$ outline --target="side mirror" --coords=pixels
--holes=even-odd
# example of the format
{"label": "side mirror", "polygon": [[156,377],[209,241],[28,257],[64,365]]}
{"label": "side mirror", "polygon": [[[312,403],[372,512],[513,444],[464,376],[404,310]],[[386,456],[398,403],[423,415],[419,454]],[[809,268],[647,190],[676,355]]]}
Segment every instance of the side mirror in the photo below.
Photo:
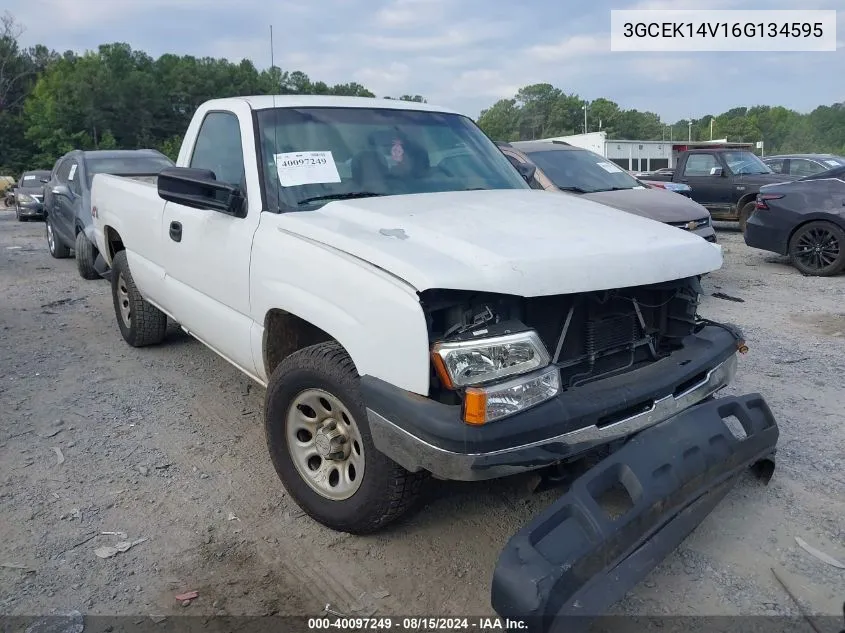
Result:
{"label": "side mirror", "polygon": [[526,182],[531,183],[534,178],[536,171],[536,166],[532,164],[519,162],[515,164],[515,166],[523,178]]}
{"label": "side mirror", "polygon": [[41,178],[39,179],[42,184],[45,184],[49,182],[49,178]]}
{"label": "side mirror", "polygon": [[73,197],[70,190],[66,185],[55,185],[51,190],[51,194],[58,196],[63,196],[69,198]]}
{"label": "side mirror", "polygon": [[168,167],[159,172],[157,180],[158,196],[166,201],[172,202],[194,208],[217,211],[236,217],[245,217],[244,197],[239,187],[226,183],[218,181],[213,171],[204,169],[198,169],[182,167]]}
{"label": "side mirror", "polygon": [[710,171],[710,175],[713,176],[720,177],[724,175],[723,173],[723,169],[720,167],[712,167]]}

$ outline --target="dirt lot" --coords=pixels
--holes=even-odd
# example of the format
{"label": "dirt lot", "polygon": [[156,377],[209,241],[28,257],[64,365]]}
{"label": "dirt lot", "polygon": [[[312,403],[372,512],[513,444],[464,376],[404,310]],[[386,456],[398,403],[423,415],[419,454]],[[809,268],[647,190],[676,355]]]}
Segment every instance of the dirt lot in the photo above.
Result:
{"label": "dirt lot", "polygon": [[[262,429],[263,391],[193,339],[174,329],[164,346],[134,350],[120,339],[106,281],[86,282],[77,275],[74,260],[53,260],[47,252],[43,223],[16,223],[11,212],[0,212],[0,614],[39,614],[75,608],[86,614],[319,614],[327,603],[343,614],[491,615],[489,588],[496,557],[510,535],[561,493],[529,494],[524,478],[481,484],[431,483],[419,510],[384,534],[363,538],[332,533],[303,516],[285,494],[270,464]],[[795,614],[795,607],[770,570],[779,565],[804,583],[799,595],[813,611],[841,614],[845,573],[798,548],[795,537],[845,561],[845,474],[843,468],[845,401],[841,394],[845,363],[845,279],[804,278],[782,260],[746,247],[737,232],[722,230],[727,265],[704,280],[706,290],[744,299],[744,303],[706,296],[701,313],[742,325],[750,345],[731,393],[762,391],[778,417],[781,433],[777,472],[768,488],[748,475],[688,540],[618,606],[618,612],[644,614]],[[124,532],[128,540],[147,539],[110,559],[97,558],[93,550],[122,540],[101,532]],[[195,589],[200,597],[184,608],[173,595]]]}

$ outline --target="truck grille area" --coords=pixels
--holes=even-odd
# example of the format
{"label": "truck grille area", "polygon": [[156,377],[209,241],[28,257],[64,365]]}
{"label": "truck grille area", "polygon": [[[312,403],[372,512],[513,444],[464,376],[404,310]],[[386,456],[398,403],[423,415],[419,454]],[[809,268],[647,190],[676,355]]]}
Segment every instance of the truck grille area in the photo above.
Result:
{"label": "truck grille area", "polygon": [[658,284],[582,293],[528,298],[447,290],[427,291],[421,295],[432,341],[447,339],[456,328],[466,331],[485,327],[491,322],[516,321],[537,332],[556,365],[560,368],[562,387],[571,388],[639,367],[664,357],[683,346],[683,339],[693,333],[701,288],[697,277]]}

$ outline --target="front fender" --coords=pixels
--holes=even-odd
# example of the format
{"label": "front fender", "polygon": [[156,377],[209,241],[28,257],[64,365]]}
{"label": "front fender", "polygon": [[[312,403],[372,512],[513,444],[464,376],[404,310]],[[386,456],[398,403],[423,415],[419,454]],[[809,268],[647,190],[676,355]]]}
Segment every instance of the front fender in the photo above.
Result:
{"label": "front fender", "polygon": [[[412,287],[391,275],[359,259],[328,247],[280,230],[277,214],[264,213],[254,239],[250,269],[250,291],[252,319],[257,324],[264,324],[266,314],[273,309],[280,309],[295,315],[328,333],[346,349],[360,374],[376,377],[402,389],[427,396],[429,387],[429,350],[428,331],[418,296]],[[256,357],[256,368],[263,379],[267,379],[263,358]],[[263,335],[263,327],[253,336]]]}

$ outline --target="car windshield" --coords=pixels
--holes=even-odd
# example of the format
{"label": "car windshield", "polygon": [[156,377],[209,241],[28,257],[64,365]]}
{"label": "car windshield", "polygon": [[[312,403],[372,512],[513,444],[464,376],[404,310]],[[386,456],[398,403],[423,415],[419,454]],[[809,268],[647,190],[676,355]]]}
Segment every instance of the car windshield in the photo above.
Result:
{"label": "car windshield", "polygon": [[528,185],[496,146],[466,117],[454,114],[402,109],[307,107],[303,108],[278,108],[259,111],[257,115],[268,205],[272,209],[293,210],[309,210],[333,200],[348,198],[483,189],[528,189]]}
{"label": "car windshield", "polygon": [[40,188],[43,184],[42,180],[46,180],[50,178],[50,171],[31,171],[23,173],[18,184],[19,188]]}
{"label": "car windshield", "polygon": [[86,158],[86,164],[88,187],[91,188],[94,175],[100,173],[125,176],[140,175],[154,175],[166,168],[175,165],[170,159],[163,155],[159,156],[151,155],[128,155],[119,157],[108,157]]}
{"label": "car windshield", "polygon": [[761,159],[751,152],[745,151],[728,151],[723,154],[724,159],[732,173],[736,175],[741,175],[764,174],[775,173]]}
{"label": "car windshield", "polygon": [[616,164],[591,151],[578,149],[568,149],[566,150],[544,150],[527,153],[530,160],[558,187],[565,190],[583,193],[640,188],[644,187],[640,182]]}

